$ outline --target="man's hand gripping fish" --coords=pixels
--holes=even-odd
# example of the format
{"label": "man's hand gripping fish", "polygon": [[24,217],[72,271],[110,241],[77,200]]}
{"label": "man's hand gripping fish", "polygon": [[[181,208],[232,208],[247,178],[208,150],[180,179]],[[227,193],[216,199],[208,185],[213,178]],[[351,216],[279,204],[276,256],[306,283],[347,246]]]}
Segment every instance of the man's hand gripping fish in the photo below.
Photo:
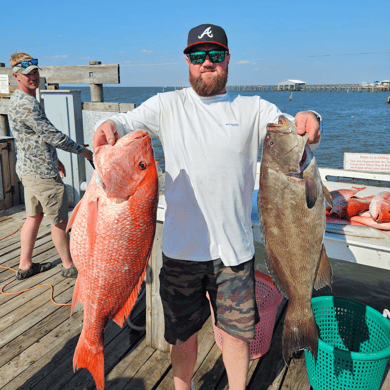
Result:
{"label": "man's hand gripping fish", "polygon": [[95,149],[95,163],[97,172],[101,180],[101,185],[97,184],[97,173],[93,175],[84,196],[73,212],[69,224],[72,228],[70,244],[71,252],[78,274],[73,297],[71,314],[80,303],[84,306],[84,325],[75,352],[73,362],[74,368],[86,368],[91,372],[98,390],[103,390],[105,382],[103,332],[105,325],[110,318],[122,327],[137,299],[152,247],[155,232],[158,197],[158,183],[157,174],[150,137],[143,131],[137,131],[121,138],[114,146],[105,145]]}

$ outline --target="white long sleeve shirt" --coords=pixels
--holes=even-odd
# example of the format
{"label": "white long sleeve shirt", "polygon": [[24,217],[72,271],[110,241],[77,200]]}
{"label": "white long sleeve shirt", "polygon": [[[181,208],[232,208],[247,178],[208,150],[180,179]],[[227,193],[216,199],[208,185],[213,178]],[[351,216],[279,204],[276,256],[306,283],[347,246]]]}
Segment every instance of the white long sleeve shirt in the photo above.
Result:
{"label": "white long sleeve shirt", "polygon": [[[276,106],[256,96],[242,96],[229,92],[216,96],[203,98],[197,95],[192,88],[159,94],[149,99],[133,111],[112,116],[97,123],[96,128],[105,120],[115,121],[119,137],[139,129],[148,131],[150,135],[159,138],[163,147],[165,159],[165,199],[167,205],[163,230],[162,249],[165,255],[171,258],[194,261],[207,261],[221,258],[225,266],[234,266],[252,259],[254,252],[251,217],[252,200],[256,171],[256,165],[260,146],[265,136],[267,123],[276,123],[281,112]],[[292,120],[291,116],[283,114]]]}

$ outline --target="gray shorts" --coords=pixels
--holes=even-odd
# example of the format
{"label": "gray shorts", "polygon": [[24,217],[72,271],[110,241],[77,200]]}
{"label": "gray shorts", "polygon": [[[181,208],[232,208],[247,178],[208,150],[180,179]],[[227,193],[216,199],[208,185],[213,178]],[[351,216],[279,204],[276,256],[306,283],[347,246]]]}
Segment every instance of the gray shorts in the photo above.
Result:
{"label": "gray shorts", "polygon": [[203,311],[208,309],[209,303],[206,297],[206,291],[208,292],[215,316],[215,322],[218,327],[234,337],[248,341],[252,340],[255,335],[255,324],[260,321],[255,298],[255,286],[254,259],[237,266],[226,267],[220,259],[204,262],[170,259],[163,254],[163,264],[160,274],[160,291],[164,312],[165,331],[164,335],[167,342],[173,345],[177,345],[183,343],[202,328],[205,318]]}
{"label": "gray shorts", "polygon": [[44,212],[49,221],[53,226],[68,219],[68,198],[65,185],[60,177],[44,178],[34,175],[28,175],[26,176],[21,176],[20,179],[24,187],[24,192],[26,211],[26,216],[34,216]]}

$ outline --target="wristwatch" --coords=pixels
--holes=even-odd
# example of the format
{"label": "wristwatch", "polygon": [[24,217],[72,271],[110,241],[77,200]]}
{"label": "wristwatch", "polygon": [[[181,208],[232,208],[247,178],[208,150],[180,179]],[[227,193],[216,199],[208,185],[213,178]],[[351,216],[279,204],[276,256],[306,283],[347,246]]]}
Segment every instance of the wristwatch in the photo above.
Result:
{"label": "wristwatch", "polygon": [[312,112],[315,116],[319,124],[321,124],[322,117],[321,119],[321,117],[317,112],[310,110],[310,112]]}

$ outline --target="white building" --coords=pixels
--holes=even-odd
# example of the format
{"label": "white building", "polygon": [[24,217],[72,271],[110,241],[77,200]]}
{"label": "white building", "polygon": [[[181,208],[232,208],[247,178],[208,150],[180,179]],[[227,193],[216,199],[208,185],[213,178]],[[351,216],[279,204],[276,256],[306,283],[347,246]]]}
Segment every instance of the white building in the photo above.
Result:
{"label": "white building", "polygon": [[306,85],[305,81],[288,79],[278,83],[278,89],[284,90],[299,91],[302,87]]}

